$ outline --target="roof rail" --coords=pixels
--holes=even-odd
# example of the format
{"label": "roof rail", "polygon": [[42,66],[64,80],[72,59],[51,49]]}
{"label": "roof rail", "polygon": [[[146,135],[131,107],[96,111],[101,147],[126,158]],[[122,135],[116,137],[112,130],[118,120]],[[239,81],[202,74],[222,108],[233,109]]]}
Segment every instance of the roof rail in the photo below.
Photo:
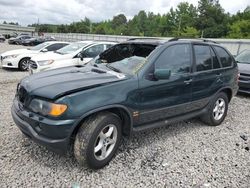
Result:
{"label": "roof rail", "polygon": [[130,38],[126,41],[139,40],[165,40],[162,38],[148,37],[136,37],[134,38]]}
{"label": "roof rail", "polygon": [[169,40],[168,41],[168,42],[177,41],[182,39],[186,39],[186,40],[190,39],[191,41],[191,39],[196,40],[200,40],[204,42],[206,42],[217,43],[217,42],[212,40],[201,38],[180,38],[176,37],[174,38],[173,38]]}
{"label": "roof rail", "polygon": [[205,42],[218,43],[218,42],[211,40],[206,39],[202,39],[204,43]]}
{"label": "roof rail", "polygon": [[174,37],[176,38],[169,39],[168,42],[177,41],[181,38]]}

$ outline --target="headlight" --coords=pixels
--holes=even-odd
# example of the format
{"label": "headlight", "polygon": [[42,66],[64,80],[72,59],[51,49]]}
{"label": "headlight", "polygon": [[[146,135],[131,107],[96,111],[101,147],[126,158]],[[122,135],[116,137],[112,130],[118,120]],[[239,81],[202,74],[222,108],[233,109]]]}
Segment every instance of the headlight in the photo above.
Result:
{"label": "headlight", "polygon": [[38,61],[38,64],[41,66],[43,66],[51,64],[55,61],[53,60],[47,60],[43,61]]}
{"label": "headlight", "polygon": [[20,54],[16,54],[12,55],[4,56],[3,59],[15,58]]}
{"label": "headlight", "polygon": [[65,112],[67,108],[67,105],[63,104],[60,104],[52,103],[38,99],[33,99],[30,104],[30,106],[29,106],[31,110],[37,113],[39,113],[43,115],[58,116],[59,116]]}

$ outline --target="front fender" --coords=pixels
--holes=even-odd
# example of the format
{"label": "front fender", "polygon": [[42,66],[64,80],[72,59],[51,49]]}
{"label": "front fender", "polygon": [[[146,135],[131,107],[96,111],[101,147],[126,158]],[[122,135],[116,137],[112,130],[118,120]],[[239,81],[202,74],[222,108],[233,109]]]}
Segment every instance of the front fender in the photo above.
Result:
{"label": "front fender", "polygon": [[115,110],[121,110],[126,114],[128,118],[124,118],[123,128],[127,130],[125,131],[129,134],[127,135],[131,135],[133,129],[132,128],[133,124],[133,120],[132,115],[129,109],[126,107],[122,105],[118,104],[113,104],[115,105],[109,105],[100,107],[93,110],[91,110],[85,113],[79,118],[78,119],[74,124],[71,130],[70,136],[71,135],[73,135],[78,129],[81,125],[81,124],[85,119],[91,115],[102,111]]}

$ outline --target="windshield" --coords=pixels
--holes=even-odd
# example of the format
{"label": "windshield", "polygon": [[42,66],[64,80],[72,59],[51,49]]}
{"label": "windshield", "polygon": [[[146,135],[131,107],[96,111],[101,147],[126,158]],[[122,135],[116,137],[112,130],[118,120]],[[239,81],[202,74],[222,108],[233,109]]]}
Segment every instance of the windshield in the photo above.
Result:
{"label": "windshield", "polygon": [[57,53],[64,54],[69,54],[78,50],[82,48],[88,44],[89,43],[73,43],[71,44],[66,46],[56,51]]}
{"label": "windshield", "polygon": [[29,49],[32,50],[36,51],[40,50],[48,45],[48,43],[42,43],[40,44],[35,46]]}
{"label": "windshield", "polygon": [[137,73],[144,65],[147,61],[147,59],[143,57],[133,56],[132,57],[126,58],[120,61],[117,61],[113,63],[108,63],[106,66],[112,70],[123,73],[133,75]]}
{"label": "windshield", "polygon": [[250,51],[248,50],[246,50],[241,53],[235,58],[238,63],[245,63],[250,64]]}

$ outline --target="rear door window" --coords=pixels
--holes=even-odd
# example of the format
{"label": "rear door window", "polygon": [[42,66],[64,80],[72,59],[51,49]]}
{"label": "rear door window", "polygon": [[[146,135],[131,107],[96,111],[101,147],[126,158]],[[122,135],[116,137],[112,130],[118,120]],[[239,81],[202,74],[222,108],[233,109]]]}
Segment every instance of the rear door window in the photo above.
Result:
{"label": "rear door window", "polygon": [[194,45],[195,60],[196,64],[196,68],[197,72],[211,70],[213,68],[212,65],[212,59],[210,49],[210,47],[206,45]]}
{"label": "rear door window", "polygon": [[233,59],[232,58],[227,52],[226,50],[221,47],[215,46],[214,47],[215,49],[217,54],[219,57],[220,61],[222,65],[222,67],[228,67],[232,66]]}

